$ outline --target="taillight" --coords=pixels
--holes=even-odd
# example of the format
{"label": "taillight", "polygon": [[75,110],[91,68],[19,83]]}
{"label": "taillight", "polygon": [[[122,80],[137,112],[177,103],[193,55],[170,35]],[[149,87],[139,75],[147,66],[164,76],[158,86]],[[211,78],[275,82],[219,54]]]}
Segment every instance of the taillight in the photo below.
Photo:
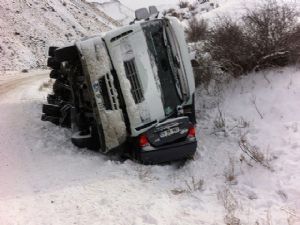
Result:
{"label": "taillight", "polygon": [[141,134],[143,135],[140,135],[139,140],[139,147],[145,147],[150,145],[147,137],[145,134]]}
{"label": "taillight", "polygon": [[193,126],[189,128],[187,137],[190,138],[195,138],[196,136],[196,130],[194,126]]}

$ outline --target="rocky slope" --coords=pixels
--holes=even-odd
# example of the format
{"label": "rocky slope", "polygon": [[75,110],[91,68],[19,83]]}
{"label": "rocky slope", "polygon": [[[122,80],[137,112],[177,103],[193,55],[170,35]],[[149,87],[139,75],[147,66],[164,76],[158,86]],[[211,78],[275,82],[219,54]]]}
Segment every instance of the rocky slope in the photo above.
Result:
{"label": "rocky slope", "polygon": [[112,28],[120,25],[120,23],[109,16],[98,7],[98,3],[92,2],[72,0],[0,0],[0,15],[4,15],[0,17],[0,70],[17,70],[44,67],[46,63],[46,56],[47,50],[50,45],[62,45],[74,40],[87,36],[110,30]]}

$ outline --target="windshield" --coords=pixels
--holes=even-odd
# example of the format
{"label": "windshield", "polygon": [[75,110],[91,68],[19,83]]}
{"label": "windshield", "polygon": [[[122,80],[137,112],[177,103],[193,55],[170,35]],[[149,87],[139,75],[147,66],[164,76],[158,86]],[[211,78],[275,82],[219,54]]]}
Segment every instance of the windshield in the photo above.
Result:
{"label": "windshield", "polygon": [[181,104],[181,100],[180,93],[178,86],[178,79],[176,79],[176,74],[174,74],[174,68],[172,56],[170,55],[168,38],[166,38],[162,20],[157,20],[144,23],[142,27],[145,34],[146,39],[150,54],[154,56],[161,88],[162,98],[162,103],[163,101],[165,115],[167,116],[171,114],[176,110],[177,106]]}

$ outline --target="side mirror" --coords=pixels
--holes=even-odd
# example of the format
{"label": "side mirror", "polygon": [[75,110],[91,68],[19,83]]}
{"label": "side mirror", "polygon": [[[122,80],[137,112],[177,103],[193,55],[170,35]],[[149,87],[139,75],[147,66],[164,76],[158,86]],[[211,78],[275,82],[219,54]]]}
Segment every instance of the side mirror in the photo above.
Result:
{"label": "side mirror", "polygon": [[150,16],[148,11],[147,8],[139,8],[141,9],[137,9],[135,12],[136,21],[137,20],[148,19]]}
{"label": "side mirror", "polygon": [[155,15],[155,17],[157,17],[159,13],[159,12],[156,6],[149,6],[149,10],[150,16]]}

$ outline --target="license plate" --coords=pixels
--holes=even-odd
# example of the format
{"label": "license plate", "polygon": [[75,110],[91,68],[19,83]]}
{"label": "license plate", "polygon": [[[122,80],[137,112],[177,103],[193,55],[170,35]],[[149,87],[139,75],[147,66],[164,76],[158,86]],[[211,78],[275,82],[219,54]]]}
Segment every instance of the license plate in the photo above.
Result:
{"label": "license plate", "polygon": [[175,128],[171,128],[160,133],[160,137],[163,138],[170,136],[176,133],[179,133],[180,129],[179,131],[179,127],[173,127]]}

